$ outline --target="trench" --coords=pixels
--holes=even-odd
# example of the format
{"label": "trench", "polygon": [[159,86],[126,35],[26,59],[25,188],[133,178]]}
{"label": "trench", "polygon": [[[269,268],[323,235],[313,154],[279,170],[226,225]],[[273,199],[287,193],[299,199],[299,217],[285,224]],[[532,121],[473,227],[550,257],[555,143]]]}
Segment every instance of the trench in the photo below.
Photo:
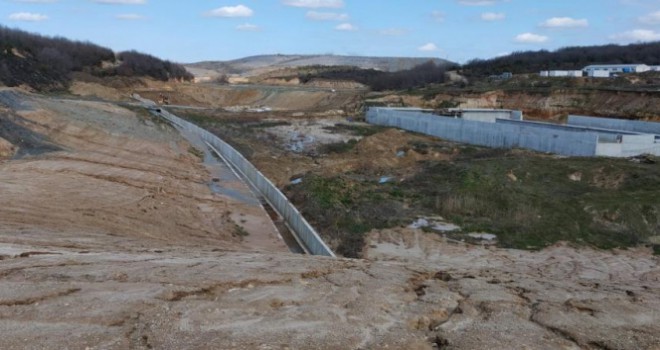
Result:
{"label": "trench", "polygon": [[[301,254],[306,254],[306,250],[302,246],[296,239],[293,233],[283,219],[260,193],[257,189],[253,188],[250,182],[242,178],[239,172],[234,169],[228,162],[209,145],[202,140],[199,136],[191,132],[173,125],[179,132],[195,149],[203,152],[202,161],[205,167],[209,170],[211,177],[207,184],[211,191],[215,194],[223,195],[252,206],[261,206],[265,211],[284,242],[292,253]],[[231,188],[222,184],[230,184],[233,182],[239,182],[245,185],[238,188]]]}

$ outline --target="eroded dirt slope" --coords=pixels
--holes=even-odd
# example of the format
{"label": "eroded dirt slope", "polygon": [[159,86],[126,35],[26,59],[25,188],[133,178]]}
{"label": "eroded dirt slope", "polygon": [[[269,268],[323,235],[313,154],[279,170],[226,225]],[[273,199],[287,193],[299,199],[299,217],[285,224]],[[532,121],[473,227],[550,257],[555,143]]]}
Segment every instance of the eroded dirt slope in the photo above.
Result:
{"label": "eroded dirt slope", "polygon": [[[67,246],[85,249],[93,247],[118,246],[127,248],[167,246],[173,244],[200,246],[213,245],[225,249],[241,249],[286,251],[266,213],[260,206],[211,192],[209,171],[203,165],[193,148],[170,127],[111,104],[81,101],[47,99],[20,94],[10,90],[3,90],[0,101],[6,106],[3,111],[19,130],[49,146],[31,144],[19,144],[18,154],[26,156],[0,162],[0,242],[42,244],[49,246]],[[243,184],[229,181],[221,185],[249,192]],[[236,235],[239,225],[250,234],[246,237]]]}

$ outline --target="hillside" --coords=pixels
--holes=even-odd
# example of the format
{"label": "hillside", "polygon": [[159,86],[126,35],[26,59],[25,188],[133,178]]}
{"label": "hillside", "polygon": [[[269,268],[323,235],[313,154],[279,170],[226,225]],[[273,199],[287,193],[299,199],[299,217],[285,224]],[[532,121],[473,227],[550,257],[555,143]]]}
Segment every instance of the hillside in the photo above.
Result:
{"label": "hillside", "polygon": [[75,72],[83,72],[100,77],[116,76],[131,77],[150,77],[158,80],[165,81],[172,79],[179,80],[189,80],[193,77],[180,65],[145,54],[134,51],[115,53],[107,48],[87,42],[74,41],[58,37],[53,38],[0,26],[0,83],[10,87],[15,86],[26,85],[37,90],[62,90],[68,87],[72,79],[71,75]]}
{"label": "hillside", "polygon": [[342,56],[338,55],[259,55],[228,61],[211,61],[188,64],[184,66],[194,72],[199,69],[216,72],[221,75],[224,74],[233,74],[250,75],[256,73],[262,73],[267,70],[273,70],[285,68],[289,68],[309,66],[352,66],[364,69],[373,69],[390,72],[394,72],[403,70],[407,70],[424,63],[431,61],[439,65],[448,65],[453,63],[439,58],[385,57]]}
{"label": "hillside", "polygon": [[583,46],[563,48],[555,51],[548,50],[516,52],[508,55],[485,60],[476,59],[469,62],[463,66],[463,73],[470,76],[486,76],[503,72],[511,72],[515,74],[532,73],[537,73],[542,70],[550,70],[554,69],[563,70],[580,69],[591,64],[608,64],[641,63],[649,65],[660,65],[660,42],[651,42],[626,45],[618,45],[612,44],[597,46]]}

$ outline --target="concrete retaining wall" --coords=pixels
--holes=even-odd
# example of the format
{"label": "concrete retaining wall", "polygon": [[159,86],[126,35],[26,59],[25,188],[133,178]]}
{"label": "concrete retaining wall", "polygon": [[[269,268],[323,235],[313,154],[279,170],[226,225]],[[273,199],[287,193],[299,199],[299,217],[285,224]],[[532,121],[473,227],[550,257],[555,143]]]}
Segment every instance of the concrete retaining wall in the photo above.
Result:
{"label": "concrete retaining wall", "polygon": [[[320,237],[314,229],[276,186],[251,164],[245,157],[224,141],[209,132],[166,111],[161,109],[156,115],[165,118],[179,127],[199,135],[202,139],[210,144],[236,169],[240,172],[247,181],[263,195],[272,207],[280,214],[296,236],[305,246],[312,255],[336,256]],[[151,101],[137,98],[141,101],[146,104]]]}
{"label": "concrete retaining wall", "polygon": [[434,136],[453,141],[497,148],[523,148],[570,156],[595,156],[598,142],[598,134],[587,131],[570,131],[539,126],[532,123],[525,123],[508,120],[504,122],[488,123],[438,116],[414,110],[392,110],[384,108],[371,108],[367,111],[366,119],[369,123],[386,126],[390,126]]}
{"label": "concrete retaining wall", "polygon": [[657,156],[660,156],[660,144],[638,143],[601,143],[597,145],[596,156],[615,157],[633,157],[642,154],[649,154]]}
{"label": "concrete retaining wall", "polygon": [[625,120],[620,119],[606,118],[569,115],[567,123],[570,125],[575,125],[600,128],[635,132],[660,135],[660,123],[656,122],[649,122]]}

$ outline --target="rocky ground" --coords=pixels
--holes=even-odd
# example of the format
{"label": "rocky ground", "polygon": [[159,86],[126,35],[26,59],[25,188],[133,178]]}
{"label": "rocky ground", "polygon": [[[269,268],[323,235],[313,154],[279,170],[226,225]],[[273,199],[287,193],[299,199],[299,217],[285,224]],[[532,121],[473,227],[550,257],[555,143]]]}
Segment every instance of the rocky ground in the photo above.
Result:
{"label": "rocky ground", "polygon": [[[334,259],[289,254],[262,208],[231,195],[212,192],[211,172],[202,162],[194,148],[169,127],[136,112],[107,103],[43,98],[6,89],[0,91],[0,127],[7,151],[0,164],[0,349],[11,349],[451,349],[660,349],[660,260],[648,249],[600,251],[558,244],[536,253],[463,244],[420,229],[374,230],[367,236],[364,260]],[[227,178],[218,178],[218,185],[245,193],[240,184]],[[372,144],[384,154],[393,153],[386,145]],[[237,225],[249,233],[248,237],[237,234]],[[407,162],[391,154],[391,162]],[[21,139],[9,136],[21,132]]]}

